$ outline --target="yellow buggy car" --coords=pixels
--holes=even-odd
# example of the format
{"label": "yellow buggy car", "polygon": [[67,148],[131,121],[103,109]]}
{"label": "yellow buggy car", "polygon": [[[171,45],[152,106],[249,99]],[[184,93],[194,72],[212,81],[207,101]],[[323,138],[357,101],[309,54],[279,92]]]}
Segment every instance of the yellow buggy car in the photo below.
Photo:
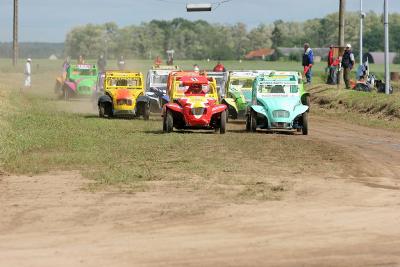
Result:
{"label": "yellow buggy car", "polygon": [[143,116],[144,120],[149,120],[150,110],[150,103],[149,98],[145,95],[143,74],[138,72],[126,71],[106,71],[104,74],[104,94],[98,98],[99,117],[124,117],[133,118]]}

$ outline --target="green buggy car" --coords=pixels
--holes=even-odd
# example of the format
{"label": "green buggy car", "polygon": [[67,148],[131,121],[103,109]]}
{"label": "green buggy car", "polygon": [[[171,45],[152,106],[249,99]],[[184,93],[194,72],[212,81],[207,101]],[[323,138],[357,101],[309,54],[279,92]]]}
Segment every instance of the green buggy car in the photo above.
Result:
{"label": "green buggy car", "polygon": [[301,131],[304,135],[308,135],[308,106],[302,103],[302,95],[306,96],[302,84],[301,74],[297,72],[277,72],[273,71],[268,74],[259,75],[254,81],[252,91],[252,99],[251,104],[247,107],[246,116],[246,130],[254,133],[257,129],[280,130],[294,130]]}
{"label": "green buggy car", "polygon": [[68,69],[66,74],[66,78],[61,87],[61,90],[65,100],[67,100],[73,97],[91,97],[94,93],[96,89],[96,84],[97,80],[98,72],[96,65],[88,64],[82,64],[78,65],[71,65]]}
{"label": "green buggy car", "polygon": [[228,106],[228,114],[227,118],[236,119],[245,119],[246,109],[251,100],[253,80],[260,74],[263,73],[268,73],[271,71],[253,70],[247,71],[230,71],[228,76],[228,80],[225,86],[225,92],[223,96],[222,103]]}

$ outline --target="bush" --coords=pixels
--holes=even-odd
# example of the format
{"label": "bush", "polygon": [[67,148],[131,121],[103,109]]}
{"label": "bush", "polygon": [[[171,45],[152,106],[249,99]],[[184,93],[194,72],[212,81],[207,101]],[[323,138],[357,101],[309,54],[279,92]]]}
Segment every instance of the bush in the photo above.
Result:
{"label": "bush", "polygon": [[400,53],[399,51],[394,59],[394,62],[392,63],[396,64],[400,64]]}
{"label": "bush", "polygon": [[292,52],[291,52],[288,59],[291,61],[295,61],[297,62],[302,61],[302,55],[298,53]]}

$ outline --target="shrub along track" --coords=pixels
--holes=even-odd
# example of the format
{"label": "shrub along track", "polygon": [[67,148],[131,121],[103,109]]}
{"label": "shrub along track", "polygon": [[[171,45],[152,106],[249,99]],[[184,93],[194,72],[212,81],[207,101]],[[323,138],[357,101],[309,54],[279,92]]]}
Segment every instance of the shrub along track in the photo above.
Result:
{"label": "shrub along track", "polygon": [[[273,168],[264,167],[258,172],[260,179],[246,192],[257,194],[259,188],[270,182],[289,181],[288,188],[276,198],[260,201],[253,198],[225,198],[225,193],[221,195],[215,194],[214,183],[195,183],[200,189],[191,183],[157,180],[149,181],[150,189],[142,192],[134,191],[127,193],[111,188],[104,188],[93,192],[86,190],[94,182],[84,178],[76,171],[54,172],[32,176],[0,176],[0,266],[242,266],[364,266],[368,265],[387,266],[398,266],[400,262],[400,182],[400,134],[384,130],[368,128],[313,115],[310,121],[311,131],[308,137],[258,133],[247,138],[257,138],[261,142],[253,144],[264,149],[263,143],[271,139],[275,142],[289,142],[292,138],[302,144],[289,152],[309,151],[307,146],[318,146],[311,153],[320,153],[321,162],[314,162],[316,155],[304,156],[304,168],[293,172],[287,164],[276,162]],[[230,123],[231,132],[225,138],[240,138],[244,124]],[[246,162],[243,178],[263,161]],[[236,180],[240,179],[239,171],[216,173]],[[269,163],[272,159],[266,155],[279,151],[265,149],[259,156],[264,156]],[[239,151],[232,150],[238,161],[247,157]],[[222,187],[234,190],[238,185],[226,183]],[[202,135],[193,134],[188,136],[202,139]],[[190,180],[203,179],[194,175]],[[220,179],[210,181],[222,183]]]}

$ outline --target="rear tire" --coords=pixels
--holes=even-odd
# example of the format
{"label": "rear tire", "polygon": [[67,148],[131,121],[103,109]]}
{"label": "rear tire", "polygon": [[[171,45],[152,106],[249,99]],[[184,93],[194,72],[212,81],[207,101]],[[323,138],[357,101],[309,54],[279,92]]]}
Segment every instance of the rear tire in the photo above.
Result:
{"label": "rear tire", "polygon": [[165,133],[169,133],[173,131],[173,118],[172,113],[168,110],[167,110],[164,116],[163,123],[163,132]]}
{"label": "rear tire", "polygon": [[227,115],[226,111],[223,111],[221,114],[220,125],[220,129],[219,127],[220,133],[220,134],[224,134],[226,133],[226,129]]}
{"label": "rear tire", "polygon": [[68,101],[70,97],[69,90],[68,88],[64,88],[63,92],[64,94],[64,100],[67,101]]}
{"label": "rear tire", "polygon": [[250,132],[251,126],[251,114],[247,114],[246,117],[246,131],[249,132]]}
{"label": "rear tire", "polygon": [[302,134],[304,135],[308,135],[308,113],[306,112],[302,114],[303,123]]}

